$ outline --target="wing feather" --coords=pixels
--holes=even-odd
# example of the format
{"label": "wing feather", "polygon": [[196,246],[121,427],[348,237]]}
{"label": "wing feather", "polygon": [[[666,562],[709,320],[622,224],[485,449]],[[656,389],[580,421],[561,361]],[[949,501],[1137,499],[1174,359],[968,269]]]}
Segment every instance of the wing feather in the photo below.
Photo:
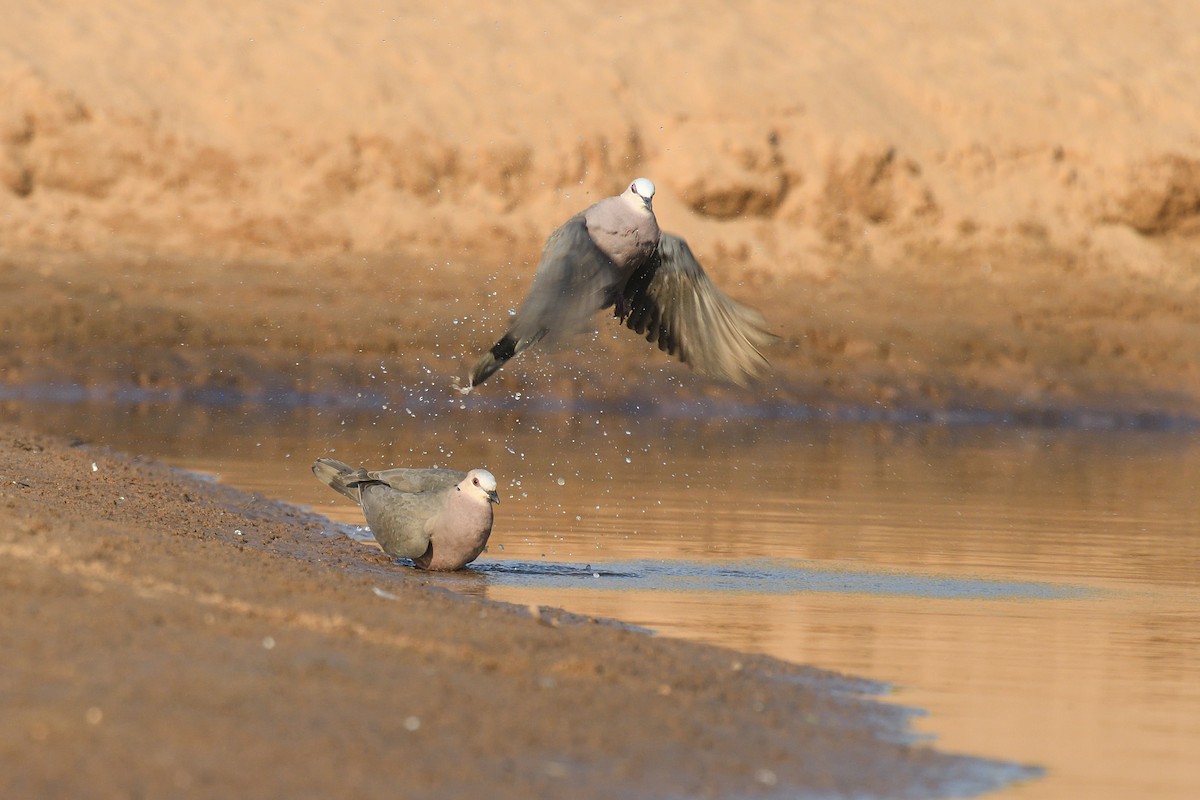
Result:
{"label": "wing feather", "polygon": [[552,339],[558,336],[577,332],[585,328],[592,315],[614,301],[619,272],[616,266],[595,243],[589,234],[583,214],[579,214],[558,228],[547,240],[529,292],[509,330],[509,336],[516,340],[517,353],[539,339]]}
{"label": "wing feather", "polygon": [[617,296],[620,273],[613,261],[598,247],[589,233],[584,213],[570,219],[551,234],[545,245],[528,294],[506,333],[473,366],[466,391],[481,384],[512,358],[543,339],[553,342],[558,337],[583,330],[594,313],[613,304]]}
{"label": "wing feather", "polygon": [[770,366],[761,350],[777,338],[767,330],[765,321],[760,313],[729,298],[709,278],[684,240],[663,231],[656,256],[629,278],[623,290],[626,314],[623,321],[629,328],[705,376],[745,386],[750,380],[760,377]]}
{"label": "wing feather", "polygon": [[365,472],[365,477],[385,484],[396,490],[409,493],[419,493],[452,488],[465,479],[467,473],[455,470],[444,469],[393,468],[385,470]]}

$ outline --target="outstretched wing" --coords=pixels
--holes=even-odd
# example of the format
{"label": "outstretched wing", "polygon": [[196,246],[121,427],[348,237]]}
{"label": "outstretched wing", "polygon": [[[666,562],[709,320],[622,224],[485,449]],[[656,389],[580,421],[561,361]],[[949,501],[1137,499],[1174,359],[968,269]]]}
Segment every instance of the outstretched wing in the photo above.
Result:
{"label": "outstretched wing", "polygon": [[630,278],[623,290],[625,304],[623,324],[704,375],[744,386],[770,368],[760,349],[777,338],[766,330],[766,322],[760,313],[729,298],[709,278],[683,239],[663,231],[656,255]]}
{"label": "outstretched wing", "polygon": [[584,216],[580,213],[554,231],[547,241],[528,294],[507,332],[473,365],[467,390],[482,383],[516,355],[543,339],[552,340],[559,336],[583,330],[590,316],[614,302],[620,276],[617,267],[596,244],[589,234]]}
{"label": "outstretched wing", "polygon": [[558,228],[547,240],[529,292],[507,334],[517,341],[517,352],[523,350],[522,343],[576,332],[584,328],[590,317],[613,302],[616,282],[619,278],[619,270],[595,243],[589,234],[583,214],[578,214]]}

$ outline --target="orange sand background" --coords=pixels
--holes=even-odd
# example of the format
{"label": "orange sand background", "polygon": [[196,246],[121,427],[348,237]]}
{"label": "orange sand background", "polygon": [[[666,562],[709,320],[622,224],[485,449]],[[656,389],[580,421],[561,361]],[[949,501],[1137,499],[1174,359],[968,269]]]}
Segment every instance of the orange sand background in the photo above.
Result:
{"label": "orange sand background", "polygon": [[[518,299],[543,238],[563,218],[640,174],[657,181],[656,209],[663,227],[686,236],[713,275],[735,296],[761,306],[784,341],[773,356],[784,376],[837,392],[857,374],[873,385],[852,398],[888,401],[898,392],[938,399],[937,385],[1001,393],[1012,403],[1057,404],[1105,399],[1126,407],[1192,413],[1200,391],[1200,80],[1200,26],[1189,1],[1052,4],[1028,0],[976,3],[673,2],[599,4],[580,0],[480,10],[472,3],[252,3],[130,0],[116,5],[2,1],[0,9],[0,235],[9,251],[85,254],[88,270],[104,270],[107,253],[188,260],[281,260],[301,266],[279,278],[297,285],[331,280],[310,267],[340,257],[428,254],[495,277],[498,302]],[[464,351],[488,344],[496,323],[483,325]],[[155,292],[155,270],[138,273],[139,287]]]}

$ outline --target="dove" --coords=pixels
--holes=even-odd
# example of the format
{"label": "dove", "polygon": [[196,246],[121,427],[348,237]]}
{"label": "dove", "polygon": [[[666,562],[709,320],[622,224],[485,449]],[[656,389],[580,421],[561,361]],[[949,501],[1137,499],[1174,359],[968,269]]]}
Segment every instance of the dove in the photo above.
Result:
{"label": "dove", "polygon": [[397,468],[375,471],[352,467],[335,459],[323,457],[314,462],[312,469],[317,478],[361,506],[370,530],[385,552],[394,557],[409,558],[419,569],[448,571],[460,569],[477,558],[485,549],[493,524],[492,503],[499,503],[496,480],[486,469],[474,469],[467,473],[446,469]]}
{"label": "dove", "polygon": [[506,332],[473,366],[464,394],[485,381],[513,357],[541,341],[582,330],[595,312],[612,307],[617,320],[707,377],[744,386],[765,372],[769,364],[760,349],[774,339],[760,313],[732,300],[713,283],[682,237],[660,231],[652,206],[656,186],[647,178],[636,178],[620,195],[602,199],[564,223],[547,239],[528,294]]}

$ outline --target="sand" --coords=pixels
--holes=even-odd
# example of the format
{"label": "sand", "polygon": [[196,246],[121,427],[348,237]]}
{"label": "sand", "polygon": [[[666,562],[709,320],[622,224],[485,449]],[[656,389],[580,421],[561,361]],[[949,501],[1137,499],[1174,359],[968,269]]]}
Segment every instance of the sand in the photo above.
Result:
{"label": "sand", "polygon": [[[16,368],[12,347],[77,350],[95,331],[78,329],[109,313],[135,326],[138,343],[174,333],[159,315],[221,347],[262,325],[324,327],[287,345],[306,359],[343,351],[349,361],[430,346],[429,317],[449,308],[467,324],[442,340],[441,359],[468,358],[489,344],[525,285],[544,236],[562,219],[641,173],[658,181],[656,208],[663,226],[686,237],[717,280],[739,299],[763,307],[782,341],[771,353],[781,377],[762,393],[788,403],[1054,410],[1069,408],[1190,416],[1200,392],[1200,280],[1195,245],[1200,228],[1200,37],[1189,2],[1107,3],[1048,9],[1033,0],[971,6],[940,1],[900,8],[884,3],[619,4],[603,8],[575,0],[534,9],[479,12],[470,4],[326,4],[298,9],[273,0],[247,6],[129,1],[116,9],[57,3],[0,3],[0,235],[5,243],[4,286],[58,293],[7,317],[6,369]],[[226,294],[202,307],[187,294],[216,281]],[[81,383],[108,379],[76,364],[65,376]],[[509,384],[563,390],[518,373]],[[171,374],[163,383],[192,385],[197,377]],[[276,306],[294,294],[298,309]]]}

